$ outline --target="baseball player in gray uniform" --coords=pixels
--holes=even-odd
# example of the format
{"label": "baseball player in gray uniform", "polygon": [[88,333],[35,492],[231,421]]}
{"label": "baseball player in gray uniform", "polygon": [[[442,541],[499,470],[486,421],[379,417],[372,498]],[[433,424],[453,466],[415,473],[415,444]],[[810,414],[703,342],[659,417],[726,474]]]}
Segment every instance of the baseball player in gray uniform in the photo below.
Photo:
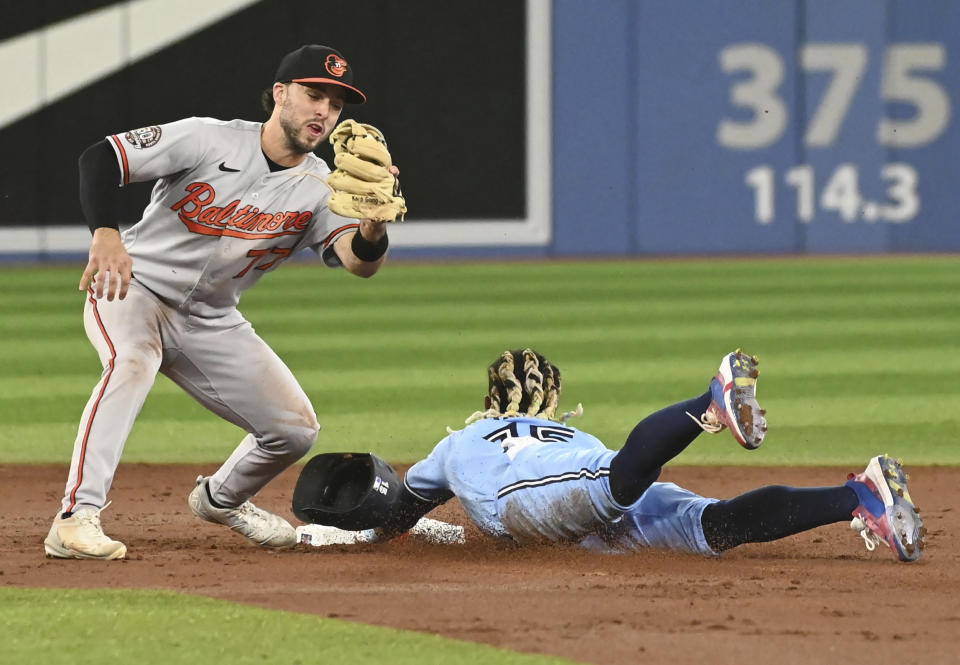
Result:
{"label": "baseball player in gray uniform", "polygon": [[[256,507],[249,499],[313,447],[320,427],[310,401],[287,366],[236,309],[241,292],[303,248],[313,249],[327,266],[340,266],[360,277],[373,276],[384,262],[388,241],[383,223],[339,216],[328,210],[327,164],[311,152],[333,131],[345,104],[366,101],[343,54],[325,46],[307,45],[284,56],[263,104],[271,115],[265,123],[195,117],[112,135],[88,148],[80,158],[81,205],[93,235],[87,264],[78,287],[86,293],[84,328],[104,367],[81,418],[63,499],[44,544],[48,556],[63,558],[122,559],[127,547],[104,534],[100,519],[127,438],[159,370],[208,409],[248,432],[234,452],[212,476],[199,478],[188,502],[199,518],[227,526],[260,546],[279,548],[295,545],[296,531],[285,519]],[[156,180],[142,219],[121,234],[114,211],[120,184]]]}

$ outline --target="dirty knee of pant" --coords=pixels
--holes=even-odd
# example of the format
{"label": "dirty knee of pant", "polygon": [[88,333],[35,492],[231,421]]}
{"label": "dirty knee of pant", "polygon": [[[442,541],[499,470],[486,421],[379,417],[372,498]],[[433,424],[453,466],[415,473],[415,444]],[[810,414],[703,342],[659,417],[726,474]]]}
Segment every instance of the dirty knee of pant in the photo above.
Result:
{"label": "dirty knee of pant", "polygon": [[118,354],[113,363],[113,376],[122,381],[130,380],[137,381],[148,381],[152,384],[158,371],[160,363],[160,354],[153,355],[131,356],[124,354]]}
{"label": "dirty knee of pant", "polygon": [[285,424],[272,430],[265,434],[258,444],[263,449],[295,459],[299,459],[308,453],[317,439],[320,426],[314,427],[301,426],[297,427]]}
{"label": "dirty knee of pant", "polygon": [[288,444],[290,452],[299,459],[306,455],[311,449],[318,437],[318,429],[310,429],[304,431],[302,436],[289,440]]}

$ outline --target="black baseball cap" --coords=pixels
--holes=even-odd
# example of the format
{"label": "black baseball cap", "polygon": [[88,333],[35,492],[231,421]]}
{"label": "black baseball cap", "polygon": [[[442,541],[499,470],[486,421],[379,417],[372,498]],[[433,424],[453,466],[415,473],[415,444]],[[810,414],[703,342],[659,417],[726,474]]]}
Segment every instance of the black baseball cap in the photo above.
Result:
{"label": "black baseball cap", "polygon": [[345,89],[345,102],[355,104],[363,104],[366,100],[365,95],[353,85],[353,70],[342,55],[337,50],[321,45],[312,44],[303,46],[289,53],[280,61],[274,82],[324,83],[340,86]]}

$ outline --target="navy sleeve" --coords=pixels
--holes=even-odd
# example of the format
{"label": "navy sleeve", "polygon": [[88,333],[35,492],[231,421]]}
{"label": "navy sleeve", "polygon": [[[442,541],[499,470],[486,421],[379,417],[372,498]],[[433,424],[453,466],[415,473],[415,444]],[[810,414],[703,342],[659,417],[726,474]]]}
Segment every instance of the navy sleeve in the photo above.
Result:
{"label": "navy sleeve", "polygon": [[447,492],[442,496],[432,500],[427,500],[414,494],[404,483],[400,494],[396,502],[392,507],[391,514],[385,522],[379,529],[384,538],[392,538],[405,532],[411,528],[425,515],[454,496],[451,492]]}

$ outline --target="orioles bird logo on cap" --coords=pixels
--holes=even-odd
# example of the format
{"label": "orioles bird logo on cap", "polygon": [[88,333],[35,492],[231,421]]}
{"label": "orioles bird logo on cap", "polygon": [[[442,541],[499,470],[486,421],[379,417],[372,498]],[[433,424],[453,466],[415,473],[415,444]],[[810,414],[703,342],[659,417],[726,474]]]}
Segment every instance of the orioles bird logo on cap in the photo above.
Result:
{"label": "orioles bird logo on cap", "polygon": [[325,66],[326,70],[332,75],[338,78],[342,77],[347,72],[347,62],[342,58],[335,54],[331,54],[326,57]]}

